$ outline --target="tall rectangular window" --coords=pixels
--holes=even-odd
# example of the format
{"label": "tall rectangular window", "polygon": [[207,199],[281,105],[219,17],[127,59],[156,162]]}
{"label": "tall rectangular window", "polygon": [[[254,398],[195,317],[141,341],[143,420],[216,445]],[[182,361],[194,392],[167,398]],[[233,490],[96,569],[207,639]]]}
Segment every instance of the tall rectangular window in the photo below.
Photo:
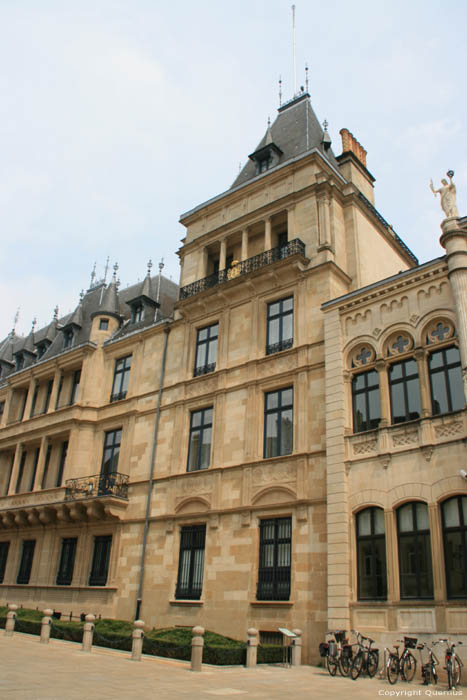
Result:
{"label": "tall rectangular window", "polygon": [[5,483],[5,487],[3,495],[7,496],[9,491],[13,469],[15,459],[15,455],[14,452],[11,456],[10,466],[9,470],[8,477]]}
{"label": "tall rectangular window", "polygon": [[392,423],[396,424],[420,418],[421,413],[419,380],[417,362],[413,359],[406,360],[392,364],[389,369],[389,384],[391,404]]}
{"label": "tall rectangular window", "polygon": [[76,402],[78,395],[80,383],[81,375],[81,370],[77,370],[73,372],[73,373],[69,404],[72,405]]}
{"label": "tall rectangular window", "polygon": [[288,600],[290,596],[291,566],[291,517],[262,520],[260,526],[260,541],[257,600]]}
{"label": "tall rectangular window", "polygon": [[218,338],[218,323],[198,330],[197,333],[196,352],[194,376],[200,376],[214,371],[216,367]]}
{"label": "tall rectangular window", "polygon": [[293,297],[289,297],[267,305],[267,328],[266,355],[273,354],[292,347],[293,343]]}
{"label": "tall rectangular window", "polygon": [[77,537],[72,538],[62,538],[62,544],[60,558],[56,581],[56,585],[71,585],[72,581],[77,543]]}
{"label": "tall rectangular window", "polygon": [[63,476],[66,460],[68,448],[68,441],[64,441],[61,448],[60,459],[57,473],[57,477],[55,485],[56,487],[60,487],[62,484]]}
{"label": "tall rectangular window", "polygon": [[56,402],[55,409],[58,409],[60,407],[61,395],[63,387],[63,375],[60,375],[59,383]]}
{"label": "tall rectangular window", "polygon": [[95,536],[94,541],[94,547],[92,563],[89,581],[89,586],[105,586],[107,582],[111,548],[112,542],[112,535],[105,535],[103,536]]}
{"label": "tall rectangular window", "polygon": [[43,410],[43,413],[46,414],[49,408],[53,385],[53,380],[49,380],[47,383],[47,388],[46,393]]}
{"label": "tall rectangular window", "polygon": [[434,415],[460,410],[464,407],[464,396],[460,357],[458,347],[449,347],[434,352],[429,355],[428,363],[430,379],[432,402],[432,411]]}
{"label": "tall rectangular window", "polygon": [[15,493],[19,493],[21,488],[21,484],[23,477],[26,459],[27,457],[27,451],[23,450],[21,455],[16,485],[15,489]]}
{"label": "tall rectangular window", "polygon": [[35,412],[37,401],[39,390],[39,386],[37,383],[34,388],[33,396],[31,406],[30,413],[30,417],[33,417],[35,414]]}
{"label": "tall rectangular window", "polygon": [[21,559],[16,582],[18,584],[28,584],[30,579],[34,555],[36,540],[24,540],[22,550]]}
{"label": "tall rectangular window", "polygon": [[200,410],[192,412],[190,420],[190,432],[187,470],[192,471],[209,468],[210,460],[212,433],[213,407]]}
{"label": "tall rectangular window", "polygon": [[19,414],[18,420],[21,421],[23,420],[28,396],[28,390],[24,390],[22,400],[21,406]]}
{"label": "tall rectangular window", "polygon": [[121,442],[122,430],[118,429],[111,431],[105,433],[103,455],[101,470],[101,475],[106,475],[117,472]]}
{"label": "tall rectangular window", "polygon": [[52,445],[48,444],[47,449],[44,465],[44,468],[42,477],[41,488],[44,489],[46,488],[48,473],[49,468],[52,449]]}
{"label": "tall rectangular window", "polygon": [[399,556],[400,590],[400,599],[433,598],[433,579],[431,549],[428,508],[425,502],[410,502],[398,508],[397,514]]}
{"label": "tall rectangular window", "polygon": [[40,449],[41,448],[37,447],[34,453],[33,470],[32,468],[31,478],[29,486],[29,491],[33,491],[35,482],[35,480],[37,469],[39,459]]}
{"label": "tall rectangular window", "polygon": [[0,542],[0,583],[3,583],[5,572],[8,555],[10,543],[9,541]]}
{"label": "tall rectangular window", "polygon": [[289,387],[284,389],[265,394],[264,444],[264,457],[266,458],[284,455],[291,454],[293,449],[293,388]]}
{"label": "tall rectangular window", "polygon": [[380,405],[379,382],[378,372],[375,369],[355,375],[352,379],[353,425],[355,433],[377,428],[381,419]]}
{"label": "tall rectangular window", "polygon": [[112,390],[110,400],[112,402],[122,400],[126,398],[129,381],[132,357],[131,355],[117,360],[115,366]]}
{"label": "tall rectangular window", "polygon": [[377,507],[370,507],[358,513],[356,517],[357,535],[357,562],[358,584],[358,600],[387,599],[386,551],[385,536],[384,511]]}
{"label": "tall rectangular window", "polygon": [[201,525],[189,526],[181,528],[180,551],[179,566],[177,584],[175,597],[178,599],[200,599],[202,590],[206,525]]}

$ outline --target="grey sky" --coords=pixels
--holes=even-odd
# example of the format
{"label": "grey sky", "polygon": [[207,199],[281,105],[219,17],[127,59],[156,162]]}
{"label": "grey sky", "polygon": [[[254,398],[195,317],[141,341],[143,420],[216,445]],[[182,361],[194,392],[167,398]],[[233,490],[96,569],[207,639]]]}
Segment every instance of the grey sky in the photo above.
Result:
{"label": "grey sky", "polygon": [[[62,315],[77,306],[80,290],[88,286],[94,260],[101,277],[107,255],[119,264],[122,287],[145,275],[147,260],[165,258],[165,274],[178,281],[177,249],[184,234],[178,215],[228,188],[266,129],[268,115],[274,119],[278,105],[278,77],[282,75],[284,101],[292,96],[291,2],[281,0],[191,1],[102,0],[58,1],[0,0],[0,206],[3,233],[0,254],[0,290],[2,297],[0,338],[10,331],[17,306],[21,308],[17,332],[27,334],[36,315],[39,327],[50,321],[56,303]],[[376,206],[422,262],[442,254],[438,241],[442,211],[427,186],[432,176],[436,187],[448,168],[455,170],[460,214],[467,214],[467,100],[465,87],[467,3],[460,1],[296,0],[298,82],[304,83],[304,65],[308,61],[312,104],[320,122],[327,118],[335,154],[341,153],[339,129],[346,126],[368,151],[367,167],[376,178]]]}

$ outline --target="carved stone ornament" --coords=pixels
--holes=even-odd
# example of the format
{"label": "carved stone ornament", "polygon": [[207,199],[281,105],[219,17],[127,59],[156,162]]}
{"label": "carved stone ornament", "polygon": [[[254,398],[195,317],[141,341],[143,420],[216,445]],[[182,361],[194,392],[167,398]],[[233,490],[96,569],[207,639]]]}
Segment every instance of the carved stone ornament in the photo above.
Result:
{"label": "carved stone ornament", "polygon": [[449,179],[449,183],[445,178],[441,179],[441,186],[438,190],[434,188],[432,179],[430,182],[430,188],[434,196],[438,194],[440,195],[440,201],[441,207],[447,218],[455,217],[459,217],[456,198],[456,188],[452,179],[454,175],[454,171],[450,170],[445,173]]}
{"label": "carved stone ornament", "polygon": [[428,326],[426,333],[426,340],[427,344],[436,344],[454,337],[455,333],[455,329],[451,321],[444,319],[437,319]]}
{"label": "carved stone ornament", "polygon": [[386,343],[386,356],[393,356],[406,353],[412,349],[414,344],[413,339],[410,335],[404,332],[397,332],[390,337]]}
{"label": "carved stone ornament", "polygon": [[384,469],[388,469],[391,459],[391,454],[384,454],[380,456],[380,462],[382,466]]}
{"label": "carved stone ornament", "polygon": [[363,367],[372,363],[375,359],[376,354],[374,348],[370,344],[364,343],[359,345],[352,351],[351,356],[351,361],[352,367]]}

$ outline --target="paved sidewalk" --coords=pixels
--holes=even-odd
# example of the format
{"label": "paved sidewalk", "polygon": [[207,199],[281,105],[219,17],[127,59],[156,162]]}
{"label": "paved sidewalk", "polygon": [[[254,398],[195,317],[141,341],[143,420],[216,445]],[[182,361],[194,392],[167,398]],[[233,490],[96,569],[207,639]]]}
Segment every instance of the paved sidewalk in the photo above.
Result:
{"label": "paved sidewalk", "polygon": [[[144,656],[142,662],[131,662],[128,653],[94,647],[92,653],[82,653],[78,644],[53,640],[47,645],[41,645],[37,637],[18,633],[11,638],[4,637],[3,630],[0,634],[0,700],[145,700],[202,699],[233,697],[269,700],[311,700],[342,698],[344,700],[417,697],[452,697],[454,693],[448,693],[444,684],[437,687],[423,688],[418,680],[409,685],[401,682],[392,687],[385,681],[363,677],[356,681],[339,677],[331,678],[326,670],[307,666],[291,669],[273,666],[260,666],[255,669],[205,667],[201,673],[192,673],[187,663]],[[467,690],[463,688],[456,692],[457,697],[467,697]]]}

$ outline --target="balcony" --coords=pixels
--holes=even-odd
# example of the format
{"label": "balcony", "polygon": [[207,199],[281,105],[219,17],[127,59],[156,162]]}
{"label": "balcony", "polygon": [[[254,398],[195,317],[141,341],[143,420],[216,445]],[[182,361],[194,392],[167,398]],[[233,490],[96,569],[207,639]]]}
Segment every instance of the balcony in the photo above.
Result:
{"label": "balcony", "polygon": [[283,259],[299,254],[305,257],[305,244],[297,238],[290,241],[285,245],[279,246],[263,252],[246,260],[242,261],[227,269],[221,270],[209,276],[180,288],[180,300],[183,300],[221,284],[228,282],[233,279],[250,273]]}
{"label": "balcony", "polygon": [[65,501],[72,501],[80,499],[86,499],[104,496],[111,496],[122,499],[128,500],[128,488],[129,476],[115,472],[106,474],[100,474],[67,480],[66,483]]}

